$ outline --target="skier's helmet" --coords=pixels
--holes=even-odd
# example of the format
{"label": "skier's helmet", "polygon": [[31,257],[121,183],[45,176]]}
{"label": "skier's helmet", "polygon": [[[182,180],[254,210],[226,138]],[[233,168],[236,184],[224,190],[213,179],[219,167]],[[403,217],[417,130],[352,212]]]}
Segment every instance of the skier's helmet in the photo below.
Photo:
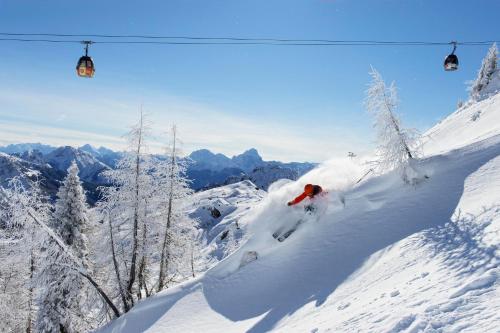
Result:
{"label": "skier's helmet", "polygon": [[308,195],[313,195],[314,190],[314,186],[311,184],[306,184],[304,188],[304,192]]}

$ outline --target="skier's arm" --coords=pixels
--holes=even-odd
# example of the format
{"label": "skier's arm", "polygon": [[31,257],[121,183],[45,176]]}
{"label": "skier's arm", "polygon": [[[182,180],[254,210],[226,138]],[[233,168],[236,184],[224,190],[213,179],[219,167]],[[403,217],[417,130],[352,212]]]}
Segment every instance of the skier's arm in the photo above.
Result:
{"label": "skier's arm", "polygon": [[297,197],[293,200],[289,202],[288,201],[288,206],[294,205],[299,203],[304,200],[307,196],[307,195],[305,192],[303,193],[299,196]]}

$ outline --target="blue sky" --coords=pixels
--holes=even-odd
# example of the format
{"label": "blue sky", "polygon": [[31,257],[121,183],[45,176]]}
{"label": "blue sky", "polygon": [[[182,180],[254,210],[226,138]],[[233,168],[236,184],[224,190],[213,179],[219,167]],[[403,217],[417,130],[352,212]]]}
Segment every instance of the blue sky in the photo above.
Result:
{"label": "blue sky", "polygon": [[[177,123],[186,153],[196,149],[205,148],[231,155],[252,147],[257,148],[265,159],[322,161],[330,157],[345,156],[348,151],[362,152],[372,148],[374,136],[370,119],[362,107],[370,65],[378,69],[387,81],[396,81],[401,99],[400,112],[406,125],[423,131],[453,111],[458,100],[467,98],[465,82],[474,78],[487,47],[459,46],[460,71],[446,74],[442,68],[443,59],[450,50],[449,46],[349,47],[332,46],[316,47],[267,46],[93,45],[90,52],[96,64],[95,79],[77,78],[74,67],[83,50],[79,44],[26,44],[0,41],[3,67],[0,76],[0,144],[38,141],[55,145],[88,143],[123,149],[123,135],[137,118],[140,105],[149,113],[154,129],[153,150],[159,150],[165,140],[164,135],[172,123]],[[0,0],[0,32],[98,34],[130,34],[288,38],[303,39],[466,41],[500,39],[498,19],[500,1],[402,1],[293,0],[141,1],[52,1]]]}

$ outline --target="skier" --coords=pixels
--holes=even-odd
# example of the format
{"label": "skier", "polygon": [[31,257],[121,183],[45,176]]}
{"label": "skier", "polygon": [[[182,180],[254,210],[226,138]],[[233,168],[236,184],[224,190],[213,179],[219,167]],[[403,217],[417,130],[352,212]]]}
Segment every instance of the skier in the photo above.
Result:
{"label": "skier", "polygon": [[[304,208],[306,215],[314,215],[321,214],[321,206],[318,213],[318,208],[312,200],[321,196],[327,194],[320,185],[307,184],[304,188],[304,192],[293,200],[288,202],[287,205],[290,206],[296,205],[304,200],[304,199],[308,198],[310,199],[308,203]],[[278,230],[273,233],[272,236],[281,243],[290,236],[294,232],[295,232],[300,225],[308,219],[306,218],[302,218],[297,221],[290,227],[290,225],[282,227]],[[239,267],[244,266],[253,261],[258,259],[258,253],[255,251],[248,251],[243,254]]]}
{"label": "skier", "polygon": [[[290,206],[295,205],[301,202],[308,197],[312,200],[314,198],[319,194],[323,192],[322,186],[310,184],[306,184],[304,188],[304,192],[293,200],[288,202],[287,205]],[[311,203],[305,207],[305,211],[309,211],[314,210],[314,205],[313,207]]]}
{"label": "skier", "polygon": [[[319,195],[325,193],[320,185],[307,184],[304,188],[304,192],[293,200],[287,203],[288,206],[292,206],[297,204],[308,198],[310,199],[309,203],[304,207],[305,212],[309,215],[313,215],[317,210],[317,206],[310,202]],[[287,238],[306,220],[300,218],[287,232],[282,228],[273,233],[273,237],[279,241],[282,242]]]}

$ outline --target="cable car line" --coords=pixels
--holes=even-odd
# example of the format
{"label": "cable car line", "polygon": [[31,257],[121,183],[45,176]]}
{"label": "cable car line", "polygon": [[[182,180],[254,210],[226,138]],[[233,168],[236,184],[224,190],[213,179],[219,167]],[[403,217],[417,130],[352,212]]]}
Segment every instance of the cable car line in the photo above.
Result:
{"label": "cable car line", "polygon": [[[420,43],[414,42],[360,42],[361,41],[345,42],[282,42],[260,41],[251,42],[249,41],[192,41],[154,41],[120,40],[116,41],[112,40],[94,40],[91,44],[136,44],[169,45],[258,45],[281,46],[437,46],[450,45],[450,42],[425,42]],[[54,39],[38,39],[16,38],[0,38],[0,41],[31,42],[40,43],[73,43],[81,44],[82,40],[70,40],[64,39],[60,40]],[[489,45],[491,42],[457,42],[456,45],[467,46],[474,46]],[[491,41],[492,43],[497,41]]]}
{"label": "cable car line", "polygon": [[[268,38],[217,37],[177,36],[141,35],[118,35],[96,34],[62,34],[40,33],[14,33],[0,32],[0,36],[9,36],[16,37],[31,36],[64,38],[73,37],[87,37],[107,39],[142,39],[147,40],[152,39],[156,40],[161,39],[165,41],[138,41],[134,40],[120,41],[110,41],[102,40],[94,41],[94,43],[106,44],[156,44],[189,45],[215,45],[219,44],[224,45],[289,45],[301,46],[305,45],[318,46],[338,45],[355,46],[359,45],[364,46],[390,45],[403,46],[449,45],[451,42],[410,41],[388,41],[366,40],[340,40],[318,39],[290,39]],[[23,38],[0,38],[0,41],[48,42],[55,43],[78,43],[81,41],[62,39],[45,39]],[[498,41],[490,41],[472,41],[456,42],[457,45],[488,45]],[[174,41],[170,40],[187,40],[196,42]]]}
{"label": "cable car line", "polygon": [[[81,77],[92,78],[95,73],[95,68],[93,60],[88,54],[89,46],[93,44],[145,44],[168,45],[255,45],[278,46],[434,46],[453,45],[453,51],[444,60],[444,71],[457,71],[459,63],[458,58],[455,53],[458,45],[465,46],[475,46],[488,45],[499,41],[472,41],[460,42],[456,41],[446,42],[404,41],[351,40],[294,39],[260,38],[212,37],[172,36],[124,35],[103,35],[91,34],[87,35],[79,34],[47,34],[39,33],[35,34],[23,33],[12,33],[0,32],[0,41],[46,43],[73,43],[84,44],[85,55],[79,58],[76,68],[77,75]],[[70,38],[92,37],[94,40],[87,39],[83,40],[67,39]],[[53,37],[51,38],[34,38],[32,37]]]}
{"label": "cable car line", "polygon": [[33,39],[15,38],[0,38],[0,41],[8,41],[27,42],[36,42],[55,43],[80,43],[83,41],[79,40],[59,40],[39,39]]}

